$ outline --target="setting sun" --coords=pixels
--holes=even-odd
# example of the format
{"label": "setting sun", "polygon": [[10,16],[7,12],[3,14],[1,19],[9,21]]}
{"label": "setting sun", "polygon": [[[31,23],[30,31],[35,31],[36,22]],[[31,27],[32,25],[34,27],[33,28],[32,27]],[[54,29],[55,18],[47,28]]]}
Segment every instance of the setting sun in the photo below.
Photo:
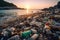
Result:
{"label": "setting sun", "polygon": [[30,5],[25,5],[26,10],[27,9],[30,9]]}
{"label": "setting sun", "polygon": [[30,7],[30,6],[31,5],[25,5],[25,7],[27,11],[28,14]]}

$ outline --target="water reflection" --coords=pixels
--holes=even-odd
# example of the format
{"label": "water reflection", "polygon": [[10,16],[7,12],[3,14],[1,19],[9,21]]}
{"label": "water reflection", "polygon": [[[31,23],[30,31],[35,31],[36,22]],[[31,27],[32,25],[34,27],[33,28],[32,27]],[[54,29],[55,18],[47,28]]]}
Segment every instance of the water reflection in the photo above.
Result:
{"label": "water reflection", "polygon": [[27,8],[27,13],[29,13],[29,10]]}
{"label": "water reflection", "polygon": [[0,24],[2,21],[6,21],[8,18],[10,21],[10,17],[12,19],[16,18],[16,16],[25,15],[33,13],[39,10],[32,10],[26,9],[28,10],[0,10]]}

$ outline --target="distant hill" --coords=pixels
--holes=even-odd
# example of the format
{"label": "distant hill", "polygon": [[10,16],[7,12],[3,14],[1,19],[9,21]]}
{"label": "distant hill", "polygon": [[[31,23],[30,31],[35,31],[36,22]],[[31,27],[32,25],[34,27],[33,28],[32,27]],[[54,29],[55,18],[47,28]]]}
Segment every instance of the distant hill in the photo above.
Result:
{"label": "distant hill", "polygon": [[15,5],[12,3],[7,2],[3,0],[0,0],[0,10],[3,9],[25,9],[23,8],[19,8]]}
{"label": "distant hill", "polygon": [[52,11],[53,10],[54,11],[56,9],[60,9],[60,1],[56,4],[58,5],[55,5],[52,7],[42,9],[42,11],[47,11],[45,10],[50,11],[48,10]]}
{"label": "distant hill", "polygon": [[3,0],[0,0],[0,7],[16,7],[17,9],[17,6],[12,3],[9,3]]}
{"label": "distant hill", "polygon": [[53,6],[59,8],[60,8],[60,0],[57,4],[58,5]]}

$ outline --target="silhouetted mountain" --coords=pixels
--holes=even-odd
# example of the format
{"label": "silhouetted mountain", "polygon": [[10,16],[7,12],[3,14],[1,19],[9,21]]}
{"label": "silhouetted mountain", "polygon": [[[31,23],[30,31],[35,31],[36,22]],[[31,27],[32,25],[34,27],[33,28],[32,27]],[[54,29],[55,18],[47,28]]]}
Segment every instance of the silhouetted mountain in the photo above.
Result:
{"label": "silhouetted mountain", "polygon": [[25,9],[23,8],[18,8],[17,6],[12,3],[7,2],[3,0],[0,0],[0,10],[7,9]]}
{"label": "silhouetted mountain", "polygon": [[13,7],[17,8],[17,6],[11,3],[9,3],[3,0],[0,0],[0,7]]}
{"label": "silhouetted mountain", "polygon": [[60,0],[57,4],[58,5],[53,6],[59,8],[60,8]]}
{"label": "silhouetted mountain", "polygon": [[52,7],[42,9],[42,11],[54,11],[56,9],[60,9],[60,1],[56,4],[58,5],[55,5]]}

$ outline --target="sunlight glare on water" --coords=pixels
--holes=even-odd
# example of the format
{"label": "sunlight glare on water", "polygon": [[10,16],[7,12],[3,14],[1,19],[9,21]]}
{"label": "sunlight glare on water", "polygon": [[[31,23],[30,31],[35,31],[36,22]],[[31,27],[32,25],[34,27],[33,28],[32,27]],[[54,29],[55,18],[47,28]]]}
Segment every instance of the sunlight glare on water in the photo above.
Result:
{"label": "sunlight glare on water", "polygon": [[29,14],[30,5],[26,4],[25,6],[26,10],[26,13]]}

